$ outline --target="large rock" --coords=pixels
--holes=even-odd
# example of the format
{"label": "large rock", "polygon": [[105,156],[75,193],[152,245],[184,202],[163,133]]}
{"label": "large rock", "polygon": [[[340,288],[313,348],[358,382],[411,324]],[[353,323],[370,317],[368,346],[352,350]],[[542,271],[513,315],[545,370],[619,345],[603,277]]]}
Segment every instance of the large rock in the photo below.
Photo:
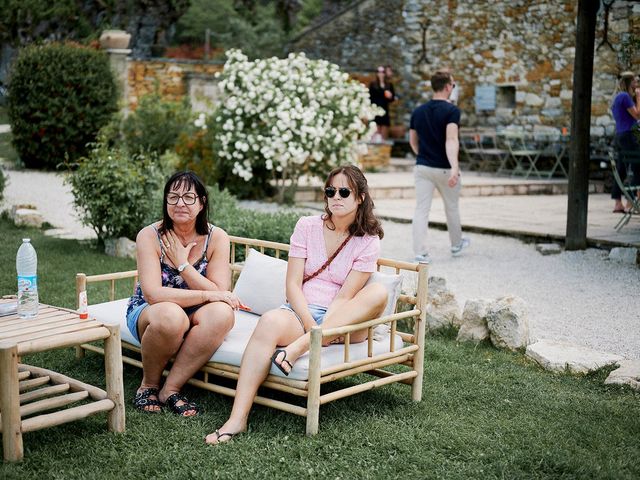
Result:
{"label": "large rock", "polygon": [[507,296],[498,299],[490,305],[487,314],[487,325],[489,329],[491,341],[494,346],[511,350],[526,347],[529,342],[529,333],[528,316],[525,302],[521,298],[514,296]]}
{"label": "large rock", "polygon": [[462,317],[462,324],[458,333],[457,341],[462,341],[479,342],[489,337],[490,333],[487,324],[486,317],[491,301],[483,299],[473,299],[467,301],[464,306]]}
{"label": "large rock", "polygon": [[434,330],[453,325],[458,327],[461,321],[460,316],[460,308],[453,294],[446,288],[446,280],[441,277],[430,277],[428,281],[429,291],[427,306],[426,324],[429,329]]}
{"label": "large rock", "polygon": [[615,364],[623,360],[622,356],[598,351],[585,347],[569,343],[549,340],[542,340],[528,346],[525,353],[526,356],[531,358],[541,365],[544,369],[559,372],[563,372],[567,370],[573,373],[585,373],[596,370],[609,365]]}
{"label": "large rock", "polygon": [[110,238],[105,240],[105,252],[107,255],[122,258],[127,258],[136,259],[136,244],[131,240],[125,237],[121,237],[119,238]]}
{"label": "large rock", "polygon": [[14,205],[11,210],[11,217],[15,225],[21,227],[28,227],[41,228],[44,221],[40,212],[32,205]]}
{"label": "large rock", "polygon": [[637,248],[615,247],[610,250],[609,256],[609,260],[621,263],[629,264],[633,265],[640,264],[640,252]]}
{"label": "large rock", "polygon": [[618,363],[620,367],[612,371],[607,378],[604,383],[609,384],[627,385],[636,390],[640,390],[640,360],[623,360]]}

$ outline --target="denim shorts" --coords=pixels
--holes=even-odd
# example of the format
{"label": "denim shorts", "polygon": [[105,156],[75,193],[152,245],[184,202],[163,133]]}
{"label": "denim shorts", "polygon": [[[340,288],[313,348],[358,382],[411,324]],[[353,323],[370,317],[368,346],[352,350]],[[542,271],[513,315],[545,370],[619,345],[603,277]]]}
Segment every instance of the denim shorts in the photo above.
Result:
{"label": "denim shorts", "polygon": [[[317,325],[321,325],[324,319],[324,317],[327,311],[327,308],[319,305],[313,304],[308,304],[308,309]],[[304,331],[306,331],[303,321],[293,309],[289,303],[285,303],[278,308],[282,309],[287,310],[292,312],[296,318],[300,323]]]}
{"label": "denim shorts", "polygon": [[[126,318],[127,326],[130,332],[136,340],[140,343],[141,341],[138,335],[137,324],[141,313],[149,304],[145,302],[132,309],[129,313]],[[189,317],[205,304],[190,307],[182,308]]]}

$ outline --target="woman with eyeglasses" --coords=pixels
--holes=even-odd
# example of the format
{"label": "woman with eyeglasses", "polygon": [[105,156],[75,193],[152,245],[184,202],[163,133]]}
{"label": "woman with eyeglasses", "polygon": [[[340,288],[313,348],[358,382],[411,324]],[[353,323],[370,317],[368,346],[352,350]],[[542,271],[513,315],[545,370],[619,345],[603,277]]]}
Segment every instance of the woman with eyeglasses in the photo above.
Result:
{"label": "woman with eyeglasses", "polygon": [[[127,308],[127,325],[131,333],[141,344],[143,378],[133,401],[135,407],[143,412],[156,413],[165,408],[178,415],[188,417],[198,414],[200,408],[180,393],[183,386],[210,358],[234,324],[234,310],[242,306],[239,300],[230,290],[230,242],[226,232],[208,223],[208,201],[206,187],[193,172],[180,172],[173,175],[164,186],[163,219],[144,228],[137,234],[136,245],[139,282]],[[162,373],[171,357],[176,358],[165,381],[161,387]]]}
{"label": "woman with eyeglasses", "polygon": [[[248,416],[258,389],[267,376],[272,365],[288,376],[299,357],[308,351],[310,342],[310,328],[319,325],[328,328],[356,324],[379,316],[384,309],[387,299],[386,288],[378,283],[365,284],[377,267],[383,228],[373,213],[373,204],[364,174],[356,166],[341,166],[330,172],[324,187],[325,214],[305,217],[299,220],[291,237],[286,280],[287,303],[262,315],[246,348],[242,359],[233,407],[229,418],[220,428],[206,437],[206,442],[212,444],[227,442],[247,428]],[[367,337],[367,329],[351,335],[351,342],[364,341]],[[341,342],[341,338],[329,339],[326,344]]]}
{"label": "woman with eyeglasses", "polygon": [[395,92],[394,87],[390,80],[386,74],[386,70],[384,66],[378,66],[376,72],[376,78],[369,85],[370,102],[384,109],[384,115],[375,117],[374,120],[377,126],[377,132],[383,139],[387,139],[390,123],[389,108],[389,104],[395,100]]}

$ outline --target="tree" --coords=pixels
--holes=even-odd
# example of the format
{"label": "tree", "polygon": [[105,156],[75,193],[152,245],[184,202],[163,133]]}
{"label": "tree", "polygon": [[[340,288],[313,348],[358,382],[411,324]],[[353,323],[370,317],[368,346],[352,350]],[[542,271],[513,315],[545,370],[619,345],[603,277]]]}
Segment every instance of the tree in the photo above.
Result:
{"label": "tree", "polygon": [[587,245],[586,239],[587,227],[589,164],[590,125],[591,113],[591,100],[596,21],[599,3],[591,0],[579,0],[576,36],[576,48],[574,70],[571,129],[569,184],[565,249],[570,250],[584,249]]}

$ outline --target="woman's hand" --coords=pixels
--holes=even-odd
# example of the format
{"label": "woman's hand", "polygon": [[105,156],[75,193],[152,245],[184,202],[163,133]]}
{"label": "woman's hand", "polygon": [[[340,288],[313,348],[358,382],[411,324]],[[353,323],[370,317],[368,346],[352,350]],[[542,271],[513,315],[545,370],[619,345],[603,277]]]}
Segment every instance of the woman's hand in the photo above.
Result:
{"label": "woman's hand", "polygon": [[224,302],[231,306],[235,310],[241,309],[246,311],[250,311],[252,310],[241,302],[237,295],[232,292],[228,291],[215,291],[210,293],[208,301],[212,302],[219,301]]}
{"label": "woman's hand", "polygon": [[198,243],[194,241],[184,246],[173,231],[169,230],[162,235],[161,240],[167,257],[176,268],[180,265],[187,263],[190,251]]}

